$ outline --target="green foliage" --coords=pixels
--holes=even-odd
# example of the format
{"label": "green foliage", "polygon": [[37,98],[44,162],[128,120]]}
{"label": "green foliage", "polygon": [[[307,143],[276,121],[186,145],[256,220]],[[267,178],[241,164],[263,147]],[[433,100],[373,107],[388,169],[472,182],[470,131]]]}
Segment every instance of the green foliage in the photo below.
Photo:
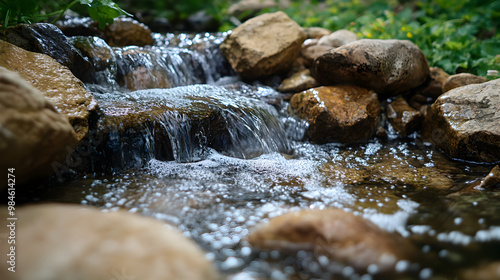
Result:
{"label": "green foliage", "polygon": [[104,28],[106,24],[112,23],[113,19],[121,15],[129,15],[125,11],[120,8],[111,0],[74,0],[70,2],[62,0],[49,0],[45,1],[29,0],[0,0],[0,25],[5,28],[11,26],[21,23],[34,23],[43,21],[47,21],[50,19],[56,20],[65,13],[64,12],[71,8],[76,4],[85,5],[91,18],[99,22],[99,27]]}
{"label": "green foliage", "polygon": [[[361,38],[386,39],[403,39],[410,40],[420,47],[428,59],[431,66],[439,66],[449,73],[468,72],[484,76],[487,70],[491,69],[500,70],[500,39],[500,35],[495,33],[500,27],[500,1],[482,0],[471,1],[465,0],[441,0],[435,1],[427,0],[393,1],[326,0],[319,3],[312,1],[293,1],[290,7],[284,10],[290,17],[304,27],[319,26],[334,31],[340,29],[347,29],[353,31]],[[264,12],[273,12],[277,9],[269,9]]]}

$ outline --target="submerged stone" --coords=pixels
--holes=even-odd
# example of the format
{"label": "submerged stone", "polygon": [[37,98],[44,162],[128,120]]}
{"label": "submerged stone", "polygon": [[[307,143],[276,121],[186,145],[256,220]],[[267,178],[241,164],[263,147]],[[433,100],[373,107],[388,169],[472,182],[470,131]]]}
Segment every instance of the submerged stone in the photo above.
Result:
{"label": "submerged stone", "polygon": [[290,111],[299,117],[308,120],[309,124],[307,134],[311,141],[318,143],[334,142],[349,143],[369,140],[374,134],[377,128],[380,111],[380,104],[376,93],[367,89],[355,86],[347,85],[337,86],[321,87],[310,89],[301,93],[295,94],[290,101]]}
{"label": "submerged stone", "polygon": [[425,56],[419,48],[410,41],[404,40],[377,40],[363,39],[344,45],[329,52],[319,57],[314,61],[313,69],[313,75],[321,85],[331,85],[347,83],[372,89],[379,94],[394,95],[409,90],[418,86],[425,82],[429,73],[429,65]]}
{"label": "submerged stone", "polygon": [[424,138],[430,140],[452,157],[471,161],[492,163],[500,161],[500,110],[500,79],[480,84],[474,84],[453,89],[440,96],[432,106],[428,110],[424,125]]}
{"label": "submerged stone", "polygon": [[73,75],[69,69],[63,66],[52,58],[46,55],[27,51],[6,42],[0,40],[0,65],[19,74],[43,94],[55,107],[59,112],[68,118],[76,133],[78,140],[82,140],[89,130],[89,122],[90,114],[97,109],[97,103],[93,97],[85,88],[82,82]]}
{"label": "submerged stone", "polygon": [[[158,280],[171,279],[216,280],[218,276],[212,264],[206,259],[203,251],[191,240],[178,231],[166,226],[164,222],[123,211],[106,213],[96,208],[60,204],[31,205],[16,210],[16,217],[20,220],[15,226],[18,240],[22,240],[16,248],[16,260],[15,273],[8,271],[8,262],[0,263],[0,278],[16,280],[27,279],[50,279],[55,280],[78,279],[139,279]],[[8,227],[3,226],[0,231],[2,235],[8,236]],[[1,246],[0,251],[3,255],[7,255],[8,246]],[[6,220],[6,211],[0,215]]]}
{"label": "submerged stone", "polygon": [[341,262],[359,271],[367,271],[369,265],[376,265],[378,273],[393,271],[396,263],[400,260],[404,259],[408,260],[414,257],[415,251],[411,243],[397,235],[383,231],[371,222],[355,215],[338,209],[325,209],[321,210],[306,210],[288,213],[271,219],[268,223],[259,226],[249,235],[249,241],[252,245],[265,250],[274,250],[294,252],[301,250],[313,251],[317,254],[326,256],[332,260]]}

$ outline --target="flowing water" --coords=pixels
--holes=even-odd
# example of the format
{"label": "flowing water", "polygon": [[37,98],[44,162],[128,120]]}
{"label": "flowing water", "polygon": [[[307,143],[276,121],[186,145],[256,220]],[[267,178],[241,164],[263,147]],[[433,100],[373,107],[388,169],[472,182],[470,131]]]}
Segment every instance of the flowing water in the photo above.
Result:
{"label": "flowing water", "polygon": [[[76,154],[80,159],[65,176],[61,176],[33,195],[37,201],[56,201],[98,206],[106,211],[122,209],[153,217],[176,226],[203,247],[221,272],[229,279],[373,279],[369,272],[363,276],[348,266],[302,251],[291,255],[278,252],[261,252],[247,243],[247,236],[256,225],[280,214],[299,209],[336,207],[368,219],[383,229],[409,239],[423,254],[416,264],[401,260],[396,266],[394,279],[454,279],[460,269],[500,259],[500,194],[485,191],[465,193],[460,190],[483,178],[492,167],[451,160],[418,138],[400,139],[393,135],[387,140],[373,140],[363,144],[346,146],[338,144],[315,145],[302,140],[307,124],[289,117],[284,102],[279,102],[279,94],[269,87],[241,83],[228,68],[217,49],[222,36],[207,34],[193,36],[168,34],[164,36],[156,35],[156,47],[113,49],[113,63],[100,73],[103,78],[98,85],[86,85],[94,94],[101,108],[94,132]],[[126,90],[127,84],[119,82],[121,76],[140,67],[153,85],[169,85],[170,89]]]}

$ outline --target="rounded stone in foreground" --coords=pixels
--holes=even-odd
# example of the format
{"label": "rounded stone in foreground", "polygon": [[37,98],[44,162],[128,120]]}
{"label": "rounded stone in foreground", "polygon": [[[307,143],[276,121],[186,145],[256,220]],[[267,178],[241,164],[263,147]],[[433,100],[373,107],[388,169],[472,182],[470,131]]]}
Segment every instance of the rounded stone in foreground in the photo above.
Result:
{"label": "rounded stone in foreground", "polygon": [[272,219],[266,224],[260,225],[249,237],[249,241],[252,245],[265,250],[277,250],[294,252],[301,250],[313,251],[326,256],[332,260],[341,262],[354,268],[359,271],[366,271],[369,265],[376,265],[379,272],[392,271],[397,261],[404,259],[412,259],[415,253],[411,243],[399,236],[383,231],[370,221],[338,209],[324,209],[322,210],[306,210],[288,213]]}
{"label": "rounded stone in foreground", "polygon": [[[163,222],[122,211],[105,213],[96,208],[58,204],[48,204],[23,207],[17,210],[16,237],[16,252],[17,260],[15,274],[7,270],[9,264],[3,260],[0,265],[0,279],[21,280],[29,279],[46,280],[93,279],[99,280],[122,279],[141,279],[154,280],[177,279],[208,280],[217,279],[216,273],[200,248],[181,233],[167,227]],[[4,260],[7,253],[6,238],[9,234],[7,226],[0,229],[1,242],[0,251]],[[3,220],[6,221],[6,211],[2,211]]]}

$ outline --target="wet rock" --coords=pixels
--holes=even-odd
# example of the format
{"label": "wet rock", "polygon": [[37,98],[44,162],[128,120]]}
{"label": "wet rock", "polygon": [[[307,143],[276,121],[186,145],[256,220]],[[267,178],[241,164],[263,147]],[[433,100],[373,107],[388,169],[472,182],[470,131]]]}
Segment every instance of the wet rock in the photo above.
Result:
{"label": "wet rock", "polygon": [[98,37],[82,36],[75,36],[68,39],[76,49],[78,49],[87,60],[90,61],[95,71],[103,71],[109,68],[111,68],[114,62],[114,56],[112,48],[102,39]]}
{"label": "wet rock", "polygon": [[274,74],[288,71],[299,54],[301,49],[302,44],[306,38],[306,34],[298,24],[292,20],[284,12],[277,12],[258,16],[247,21],[235,29],[226,38],[220,47],[221,51],[228,60],[236,72],[244,78],[249,80],[267,76]]}
{"label": "wet rock", "polygon": [[419,93],[412,95],[408,100],[408,105],[409,105],[414,109],[418,111],[420,111],[421,110],[423,106],[430,105],[432,102],[432,98],[430,101],[429,98],[421,94],[417,94]]}
{"label": "wet rock", "polygon": [[434,99],[438,98],[443,92],[442,87],[443,89],[443,83],[447,80],[450,75],[445,72],[445,71],[438,67],[431,67],[430,69],[429,78],[425,85],[420,91],[419,89],[419,93],[425,96],[430,97]]}
{"label": "wet rock", "polygon": [[458,74],[450,76],[443,82],[442,91],[444,93],[450,90],[455,88],[460,87],[471,84],[476,84],[483,83],[488,81],[486,78],[467,73],[460,73],[462,74]]}
{"label": "wet rock", "polygon": [[113,47],[122,47],[134,45],[140,47],[154,44],[154,40],[152,36],[151,31],[148,27],[141,23],[135,20],[128,18],[121,17],[114,20],[113,24],[107,25],[104,31],[105,39],[108,44]]}
{"label": "wet rock", "polygon": [[315,44],[312,44],[304,46],[303,47],[300,54],[304,59],[305,61],[305,65],[308,67],[312,66],[314,61],[319,57],[326,54],[332,50],[333,48],[330,46]]}
{"label": "wet rock", "polygon": [[12,71],[19,73],[25,80],[29,82],[45,96],[54,106],[59,112],[68,118],[76,133],[78,141],[80,140],[87,134],[89,127],[89,121],[90,113],[97,108],[97,103],[91,94],[85,90],[83,83],[79,80],[65,67],[52,58],[46,55],[37,53],[29,52],[6,42],[0,40],[0,65]]}
{"label": "wet rock", "polygon": [[457,279],[464,280],[491,280],[500,279],[500,262],[492,262],[490,263],[482,264],[476,267],[468,268],[461,271]]}
{"label": "wet rock", "polygon": [[409,106],[405,99],[399,95],[395,100],[389,103],[387,107],[387,116],[390,123],[393,127],[400,135],[404,137],[420,129],[423,121],[423,115],[418,111]]}
{"label": "wet rock", "polygon": [[231,156],[243,158],[255,157],[265,153],[288,151],[288,143],[282,129],[275,116],[277,112],[272,106],[260,101],[235,95],[220,87],[200,85],[167,89],[155,89],[132,92],[122,96],[110,93],[96,95],[102,109],[102,115],[96,127],[102,139],[93,144],[94,148],[88,159],[93,169],[109,171],[134,166],[139,167],[153,158],[160,160],[175,160],[179,162],[190,162],[202,160],[207,156],[210,148]]}
{"label": "wet rock", "polygon": [[318,86],[314,78],[312,77],[309,69],[304,69],[283,80],[279,87],[277,89],[282,92],[292,92],[294,93],[302,91]]}
{"label": "wet rock", "polygon": [[[15,168],[16,181],[17,185],[36,182],[41,179],[46,179],[53,173],[51,163],[65,158],[68,153],[67,149],[72,150],[76,145],[77,139],[72,127],[66,117],[57,112],[53,105],[43,97],[41,93],[24,80],[16,73],[0,67],[0,155],[0,168],[5,171],[9,168]],[[6,186],[7,180],[0,185],[0,189]]]}
{"label": "wet rock", "polygon": [[265,9],[274,7],[278,7],[282,9],[290,6],[290,0],[281,0],[277,1],[273,0],[242,0],[232,5],[228,9],[227,13],[232,16],[239,17],[244,13],[248,13],[252,16]]}
{"label": "wet rock", "polygon": [[[217,274],[212,266],[206,259],[203,251],[195,243],[184,236],[181,232],[166,226],[163,222],[123,211],[105,213],[96,208],[84,207],[76,205],[48,204],[23,207],[16,211],[17,218],[16,231],[18,240],[22,240],[16,248],[16,273],[7,270],[8,264],[2,261],[0,275],[1,279],[51,279],[55,280],[70,279],[148,279],[152,280],[177,279],[217,279]],[[8,227],[1,227],[2,244],[7,242]],[[7,246],[2,246],[0,250],[6,255]]]}
{"label": "wet rock", "polygon": [[485,178],[481,180],[480,184],[475,187],[477,189],[487,190],[498,189],[500,188],[500,168],[497,164],[490,172]]}
{"label": "wet rock", "polygon": [[318,27],[308,27],[303,29],[306,32],[307,38],[312,39],[319,39],[324,36],[329,35],[333,32],[329,30],[324,28]]}
{"label": "wet rock", "polygon": [[425,82],[429,73],[429,66],[426,57],[418,47],[410,41],[404,40],[375,40],[363,39],[344,45],[329,52],[317,58],[314,62],[312,74],[321,85],[329,85],[347,83],[369,88],[374,90],[379,94],[394,95],[409,90],[418,86]]}
{"label": "wet rock", "polygon": [[382,230],[371,222],[362,218],[338,209],[326,209],[322,210],[307,210],[287,213],[272,219],[266,224],[260,226],[250,234],[249,241],[252,245],[262,249],[269,250],[293,251],[304,250],[313,251],[318,254],[325,255],[334,261],[338,261],[350,266],[359,271],[366,271],[369,265],[376,265],[379,272],[385,272],[392,271],[396,262],[402,259],[410,259],[414,257],[414,250],[411,244],[399,236],[390,234]]}
{"label": "wet rock", "polygon": [[500,80],[495,80],[480,84],[474,84],[453,89],[440,96],[432,106],[428,109],[428,113],[424,123],[424,138],[433,142],[450,156],[455,158],[479,162],[487,162],[491,163],[500,161],[500,112],[497,110],[500,106]]}
{"label": "wet rock", "polygon": [[310,89],[301,93],[295,94],[290,101],[290,109],[291,113],[308,120],[309,124],[307,134],[311,141],[318,143],[334,142],[349,143],[368,140],[373,136],[377,128],[380,111],[380,104],[376,93],[367,89],[355,86],[346,85],[338,86],[321,87]]}
{"label": "wet rock", "polygon": [[72,46],[66,37],[55,25],[47,23],[38,23],[36,24],[20,24],[6,29],[2,38],[4,40],[28,51],[45,54],[53,58],[63,65],[69,68],[75,76],[85,82],[95,82],[95,73],[92,72],[92,66],[89,61],[84,59],[80,53]]}
{"label": "wet rock", "polygon": [[343,29],[334,32],[328,35],[321,37],[318,42],[318,45],[322,45],[329,46],[335,48],[339,47],[341,46],[358,40],[358,36],[354,33],[350,31]]}

